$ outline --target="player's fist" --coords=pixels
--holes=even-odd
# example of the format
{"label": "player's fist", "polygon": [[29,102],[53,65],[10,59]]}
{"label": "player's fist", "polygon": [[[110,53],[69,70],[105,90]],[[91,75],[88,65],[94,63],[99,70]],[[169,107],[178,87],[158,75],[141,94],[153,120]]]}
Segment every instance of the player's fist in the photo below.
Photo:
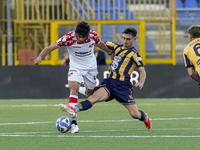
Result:
{"label": "player's fist", "polygon": [[40,57],[39,55],[34,61],[34,65],[39,65],[42,59],[41,55]]}
{"label": "player's fist", "polygon": [[111,53],[110,57],[112,61],[113,59],[114,61],[115,54],[116,53]]}
{"label": "player's fist", "polygon": [[133,86],[138,87],[141,89],[143,88],[143,84],[139,82],[138,82]]}

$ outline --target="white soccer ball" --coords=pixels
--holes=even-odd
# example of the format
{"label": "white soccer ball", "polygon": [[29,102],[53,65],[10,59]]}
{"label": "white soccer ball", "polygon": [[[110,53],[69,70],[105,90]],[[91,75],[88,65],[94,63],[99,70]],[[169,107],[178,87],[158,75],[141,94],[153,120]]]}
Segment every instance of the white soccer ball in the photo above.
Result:
{"label": "white soccer ball", "polygon": [[64,116],[63,116],[59,118],[58,118],[56,122],[56,126],[57,130],[63,133],[64,133],[70,130],[71,128],[71,121],[68,117]]}

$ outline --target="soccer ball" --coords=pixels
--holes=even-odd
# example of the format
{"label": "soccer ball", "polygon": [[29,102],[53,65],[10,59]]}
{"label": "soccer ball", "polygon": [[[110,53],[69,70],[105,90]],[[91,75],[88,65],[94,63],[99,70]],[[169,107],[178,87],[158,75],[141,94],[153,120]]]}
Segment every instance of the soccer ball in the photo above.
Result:
{"label": "soccer ball", "polygon": [[63,133],[64,133],[70,130],[71,128],[71,121],[68,117],[64,116],[63,116],[59,118],[58,118],[56,122],[56,126],[57,130]]}

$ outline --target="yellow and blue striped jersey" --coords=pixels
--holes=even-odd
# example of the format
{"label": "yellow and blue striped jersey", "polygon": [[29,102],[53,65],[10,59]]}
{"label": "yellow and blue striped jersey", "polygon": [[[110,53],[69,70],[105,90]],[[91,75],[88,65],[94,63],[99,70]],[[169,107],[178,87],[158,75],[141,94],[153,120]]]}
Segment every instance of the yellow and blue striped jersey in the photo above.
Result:
{"label": "yellow and blue striped jersey", "polygon": [[194,40],[189,43],[185,48],[183,52],[184,61],[186,69],[187,68],[195,68],[195,70],[198,74],[199,77],[200,73],[200,38],[198,38]]}
{"label": "yellow and blue striped jersey", "polygon": [[138,52],[134,47],[132,47],[129,49],[123,49],[123,45],[120,45],[116,43],[112,42],[106,42],[107,47],[111,50],[115,55],[114,59],[110,65],[109,70],[109,74],[108,78],[117,79],[115,80],[130,82],[130,76],[132,73],[136,65],[138,68],[144,66],[142,61],[141,57]]}

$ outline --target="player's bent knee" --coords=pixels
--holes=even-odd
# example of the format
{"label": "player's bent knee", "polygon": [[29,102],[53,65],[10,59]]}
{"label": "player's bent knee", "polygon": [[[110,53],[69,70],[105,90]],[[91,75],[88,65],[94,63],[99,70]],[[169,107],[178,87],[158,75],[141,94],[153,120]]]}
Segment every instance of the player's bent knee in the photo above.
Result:
{"label": "player's bent knee", "polygon": [[85,95],[87,98],[93,94],[93,92],[89,92],[91,93],[86,93],[86,95]]}

